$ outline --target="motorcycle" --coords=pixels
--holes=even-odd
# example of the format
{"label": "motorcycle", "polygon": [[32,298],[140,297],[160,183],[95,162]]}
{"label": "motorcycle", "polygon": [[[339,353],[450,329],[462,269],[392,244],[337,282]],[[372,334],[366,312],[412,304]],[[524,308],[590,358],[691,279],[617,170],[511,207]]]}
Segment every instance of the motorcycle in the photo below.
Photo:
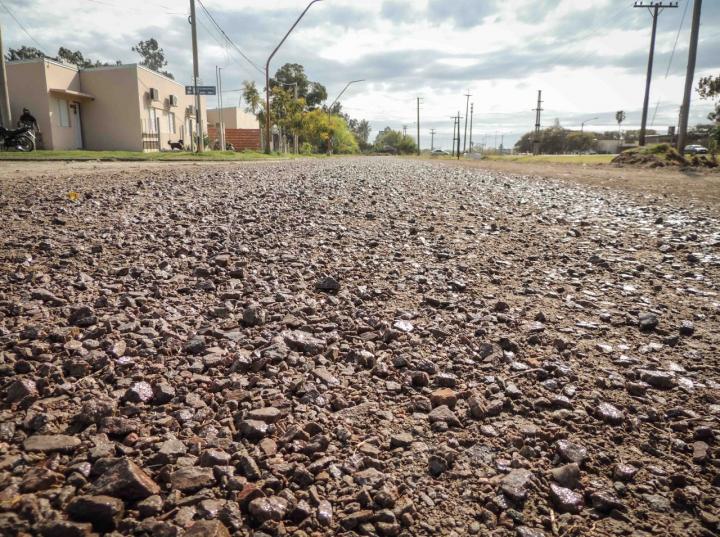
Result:
{"label": "motorcycle", "polygon": [[32,152],[36,147],[35,135],[31,126],[23,126],[16,129],[6,129],[0,126],[0,145],[2,145],[5,150],[14,149],[24,152]]}

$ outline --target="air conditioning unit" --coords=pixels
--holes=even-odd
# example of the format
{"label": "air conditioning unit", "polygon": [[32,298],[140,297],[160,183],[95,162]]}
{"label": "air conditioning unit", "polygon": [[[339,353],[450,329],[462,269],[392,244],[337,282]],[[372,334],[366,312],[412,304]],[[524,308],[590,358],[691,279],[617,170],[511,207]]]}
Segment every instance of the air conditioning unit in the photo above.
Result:
{"label": "air conditioning unit", "polygon": [[193,105],[189,105],[186,110],[186,114],[189,116],[191,116],[195,115],[195,109]]}
{"label": "air conditioning unit", "polygon": [[159,99],[159,93],[158,89],[154,88],[150,88],[149,91],[149,96],[151,101],[158,101]]}
{"label": "air conditioning unit", "polygon": [[178,97],[175,95],[170,95],[169,98],[169,102],[170,106],[177,106],[178,104]]}

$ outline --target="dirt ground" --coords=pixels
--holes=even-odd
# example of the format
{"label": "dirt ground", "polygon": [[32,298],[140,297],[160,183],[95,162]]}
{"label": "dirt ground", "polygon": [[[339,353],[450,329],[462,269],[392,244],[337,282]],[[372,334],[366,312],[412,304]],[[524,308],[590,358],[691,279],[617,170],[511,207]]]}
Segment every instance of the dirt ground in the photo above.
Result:
{"label": "dirt ground", "polygon": [[613,165],[580,165],[564,163],[532,163],[491,160],[475,161],[463,161],[458,162],[448,161],[441,161],[444,165],[483,169],[532,177],[549,177],[575,183],[625,191],[643,195],[658,195],[669,200],[686,200],[705,204],[716,207],[720,206],[720,171],[703,169],[657,168],[653,169],[649,168],[624,167]]}
{"label": "dirt ground", "polygon": [[205,535],[243,537],[458,537],[713,536],[720,532],[720,232],[717,184],[710,175],[679,185],[664,171],[649,171],[593,167],[461,165],[393,158],[351,158],[248,163],[138,163],[4,164],[0,171],[0,535],[173,537]]}
{"label": "dirt ground", "polygon": [[[436,161],[445,166],[459,166],[475,169],[482,169],[531,177],[548,177],[579,184],[624,191],[643,196],[657,196],[668,201],[688,201],[715,208],[720,210],[720,171],[671,168],[651,169],[624,167],[612,165],[581,165],[561,163],[529,163],[491,160],[454,162],[456,161]],[[100,171],[111,172],[174,169],[188,170],[211,169],[226,169],[241,165],[253,165],[264,163],[209,162],[60,162],[39,161],[32,162],[0,162],[0,178],[14,178],[49,175],[81,175],[94,174]]]}

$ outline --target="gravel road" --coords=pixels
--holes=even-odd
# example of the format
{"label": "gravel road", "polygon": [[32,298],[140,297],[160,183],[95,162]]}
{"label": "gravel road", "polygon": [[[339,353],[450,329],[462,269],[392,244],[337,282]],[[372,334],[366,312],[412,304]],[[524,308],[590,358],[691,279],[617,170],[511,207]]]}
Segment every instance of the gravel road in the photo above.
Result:
{"label": "gravel road", "polygon": [[124,170],[114,167],[83,175],[56,173],[0,180],[0,532],[9,536],[312,536],[319,535],[452,536],[718,535],[720,507],[720,222],[713,208],[579,184],[391,158],[381,158]]}

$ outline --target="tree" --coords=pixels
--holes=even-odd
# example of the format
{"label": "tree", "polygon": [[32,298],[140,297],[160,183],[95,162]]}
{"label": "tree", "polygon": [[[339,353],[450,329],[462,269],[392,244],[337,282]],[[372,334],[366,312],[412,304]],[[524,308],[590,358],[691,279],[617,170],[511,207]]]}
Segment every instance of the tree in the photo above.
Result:
{"label": "tree", "polygon": [[19,49],[9,48],[7,53],[5,55],[5,59],[8,61],[16,61],[32,59],[37,58],[43,58],[47,57],[45,53],[35,47],[21,46]]}
{"label": "tree", "polygon": [[565,148],[566,152],[575,153],[582,153],[587,152],[595,147],[595,135],[591,133],[573,131],[568,133],[566,139]]}
{"label": "tree", "polygon": [[131,50],[139,54],[142,58],[140,64],[154,71],[161,73],[169,78],[174,79],[174,76],[168,72],[161,69],[169,64],[165,58],[164,51],[159,45],[156,39],[152,38],[144,41],[140,41],[137,45],[132,47]]}
{"label": "tree", "polygon": [[251,113],[257,116],[259,110],[260,110],[262,101],[255,82],[251,81],[243,81],[242,96],[246,104],[246,111]]}
{"label": "tree", "polygon": [[417,152],[417,146],[415,140],[410,136],[405,136],[399,131],[394,130],[389,127],[387,127],[379,132],[375,139],[374,146],[375,150],[382,151],[389,147],[393,148],[402,154],[412,154]]}
{"label": "tree", "polygon": [[309,91],[305,97],[307,104],[307,106],[311,109],[318,107],[321,103],[327,100],[328,95],[325,86],[317,82],[311,83]]}
{"label": "tree", "polygon": [[71,64],[75,65],[80,68],[90,67],[93,65],[92,61],[85,59],[81,51],[78,50],[74,51],[64,47],[60,47],[57,55],[57,59],[65,62]]}
{"label": "tree", "polygon": [[[698,92],[702,99],[709,100],[718,98],[720,100],[720,76],[713,77],[711,76],[700,78],[698,85]],[[716,105],[715,110],[708,114],[708,119],[720,123],[720,101]],[[718,126],[718,130],[720,131],[720,126]]]}
{"label": "tree", "polygon": [[347,122],[351,131],[355,137],[359,146],[362,151],[367,151],[371,147],[368,141],[371,130],[372,130],[368,121],[364,119],[361,120],[351,119]]}
{"label": "tree", "polygon": [[286,63],[276,71],[275,75],[270,81],[270,86],[271,90],[276,86],[281,86],[294,92],[294,85],[297,85],[297,94],[298,98],[304,98],[308,109],[314,109],[327,99],[327,90],[321,83],[310,81],[304,70],[304,66],[296,63]]}
{"label": "tree", "polygon": [[312,145],[316,151],[322,152],[345,153],[357,153],[359,148],[357,143],[353,135],[350,131],[345,120],[341,117],[336,115],[332,115],[320,109],[317,109],[304,113],[302,121],[302,130],[301,135],[304,140]]}
{"label": "tree", "polygon": [[626,118],[626,115],[624,111],[620,110],[621,111],[617,111],[615,117],[618,124],[618,139],[622,140],[621,127],[621,125]]}

